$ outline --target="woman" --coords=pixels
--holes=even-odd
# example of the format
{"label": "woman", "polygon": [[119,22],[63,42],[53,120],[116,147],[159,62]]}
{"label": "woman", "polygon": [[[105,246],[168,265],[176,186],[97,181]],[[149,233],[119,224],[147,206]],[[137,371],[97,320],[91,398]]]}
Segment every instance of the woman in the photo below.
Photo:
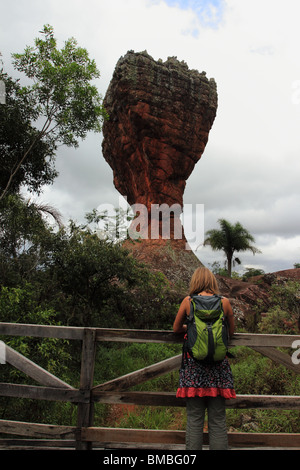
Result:
{"label": "woman", "polygon": [[[203,441],[203,428],[206,407],[208,414],[209,449],[228,449],[226,421],[225,399],[235,398],[236,396],[233,385],[233,379],[231,369],[227,358],[220,362],[210,363],[200,362],[194,359],[189,355],[184,355],[180,375],[179,386],[176,397],[186,398],[187,419],[186,440],[186,450],[201,450]],[[190,296],[185,297],[181,304],[173,325],[174,333],[186,333],[187,329],[186,320],[190,312],[191,296],[197,295],[206,296],[218,295],[219,291],[216,279],[212,272],[203,266],[194,272],[190,284]],[[228,299],[222,298],[223,311],[228,323],[230,337],[234,332],[234,318],[232,309]]]}

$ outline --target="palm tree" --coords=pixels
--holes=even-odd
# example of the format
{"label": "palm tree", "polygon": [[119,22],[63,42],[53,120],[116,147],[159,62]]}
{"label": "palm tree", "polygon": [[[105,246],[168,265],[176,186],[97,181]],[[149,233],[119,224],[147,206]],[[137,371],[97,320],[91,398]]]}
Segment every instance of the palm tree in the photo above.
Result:
{"label": "palm tree", "polygon": [[254,237],[238,222],[233,225],[225,219],[219,219],[218,221],[220,225],[220,230],[216,229],[211,229],[206,232],[206,238],[203,245],[210,245],[213,250],[223,250],[225,253],[227,261],[227,268],[229,277],[231,277],[232,267],[233,262],[241,263],[239,258],[233,258],[234,253],[249,250],[253,252],[253,254],[261,252],[249,243],[255,242]]}

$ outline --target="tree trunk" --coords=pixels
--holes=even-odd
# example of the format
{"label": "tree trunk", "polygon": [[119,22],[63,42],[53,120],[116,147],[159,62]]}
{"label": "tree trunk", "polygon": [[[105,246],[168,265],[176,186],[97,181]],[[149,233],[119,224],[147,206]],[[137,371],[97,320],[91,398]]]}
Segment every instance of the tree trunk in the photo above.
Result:
{"label": "tree trunk", "polygon": [[232,257],[234,256],[230,255],[227,255],[227,265],[228,275],[231,279],[232,271]]}

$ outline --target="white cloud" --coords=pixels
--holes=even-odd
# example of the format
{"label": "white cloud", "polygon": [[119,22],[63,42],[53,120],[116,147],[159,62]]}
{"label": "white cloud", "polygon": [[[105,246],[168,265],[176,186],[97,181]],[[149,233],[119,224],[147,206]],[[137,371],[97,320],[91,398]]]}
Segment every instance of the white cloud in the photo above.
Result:
{"label": "white cloud", "polygon": [[[299,0],[268,0],[180,1],[169,4],[169,0],[64,0],[27,1],[13,0],[1,6],[0,33],[0,49],[3,54],[7,70],[12,73],[9,63],[10,53],[22,51],[27,44],[32,44],[43,24],[49,23],[54,27],[56,36],[61,42],[73,35],[96,61],[102,76],[96,83],[104,96],[118,59],[129,50],[146,51],[156,59],[174,56],[187,62],[190,68],[207,71],[207,77],[214,77],[217,83],[219,99],[218,111],[205,152],[188,181],[184,197],[186,203],[205,204],[205,230],[216,227],[218,218],[227,218],[233,222],[239,220],[254,236],[263,253],[259,255],[241,255],[243,262],[255,263],[278,269],[292,266],[298,259],[299,211],[300,142],[299,135],[300,113],[297,84],[300,79],[299,47],[300,33],[298,24],[300,9]],[[102,203],[118,203],[118,194],[113,186],[111,170],[101,155],[101,136],[90,136],[77,150],[61,149],[57,158],[57,165],[60,175],[54,185],[45,191],[45,197],[70,218],[80,219],[88,211]],[[223,255],[212,253],[206,248],[199,257],[221,259]],[[204,6],[207,10],[196,9],[195,4]]]}

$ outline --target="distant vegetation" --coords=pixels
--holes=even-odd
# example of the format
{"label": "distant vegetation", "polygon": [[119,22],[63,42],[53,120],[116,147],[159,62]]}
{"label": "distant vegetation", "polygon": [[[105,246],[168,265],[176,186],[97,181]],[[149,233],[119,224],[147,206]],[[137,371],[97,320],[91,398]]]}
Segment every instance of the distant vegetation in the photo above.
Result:
{"label": "distant vegetation", "polygon": [[[258,276],[265,274],[264,270],[256,268],[245,268],[244,272],[241,274],[235,271],[231,271],[231,278],[235,279],[246,280],[247,280],[253,277]],[[224,277],[229,277],[229,275],[228,271],[225,267],[221,267],[221,263],[217,261],[216,261],[209,265],[210,270],[215,274],[217,274]]]}

